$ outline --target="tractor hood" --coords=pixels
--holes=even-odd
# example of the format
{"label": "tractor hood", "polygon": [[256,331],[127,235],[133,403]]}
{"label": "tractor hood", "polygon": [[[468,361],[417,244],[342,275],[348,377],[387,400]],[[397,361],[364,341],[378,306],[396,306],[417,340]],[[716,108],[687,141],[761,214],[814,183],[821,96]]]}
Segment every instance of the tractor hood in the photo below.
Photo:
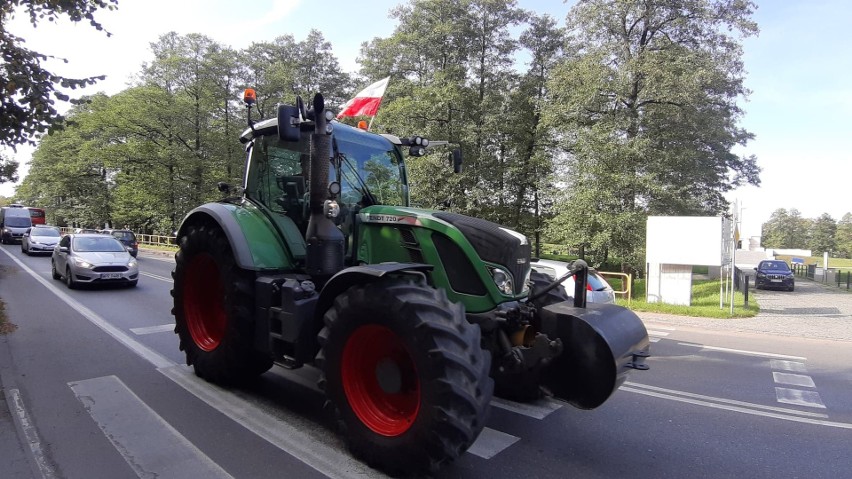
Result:
{"label": "tractor hood", "polygon": [[[518,296],[526,292],[526,284],[530,269],[530,245],[525,236],[519,233],[491,222],[455,213],[414,208],[377,205],[361,210],[359,214],[361,224],[396,225],[397,229],[415,230],[422,228],[433,231],[429,244],[434,244],[441,261],[448,269],[464,257],[469,259],[473,268],[479,270],[487,278],[494,276],[494,269],[499,268],[510,274],[512,279],[511,296]],[[459,279],[448,272],[451,281]]]}

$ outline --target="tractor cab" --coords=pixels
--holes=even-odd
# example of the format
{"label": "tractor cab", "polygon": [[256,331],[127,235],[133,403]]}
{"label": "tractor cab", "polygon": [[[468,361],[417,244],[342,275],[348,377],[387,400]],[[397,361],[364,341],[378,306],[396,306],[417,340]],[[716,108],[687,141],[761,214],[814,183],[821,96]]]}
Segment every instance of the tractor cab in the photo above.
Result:
{"label": "tractor cab", "polygon": [[[359,211],[363,208],[374,205],[409,206],[409,192],[405,165],[400,148],[383,136],[367,133],[359,129],[335,122],[334,127],[333,156],[330,160],[328,184],[337,191],[331,199],[336,204],[337,213],[331,218],[346,236],[346,257],[351,257],[351,241]],[[310,168],[310,136],[304,135],[296,142],[281,140],[275,128],[265,128],[265,123],[277,124],[274,119],[257,125],[254,131],[248,129],[247,144],[248,166],[245,178],[245,197],[261,206],[285,234],[288,243],[295,251],[303,252],[304,239],[309,220]]]}

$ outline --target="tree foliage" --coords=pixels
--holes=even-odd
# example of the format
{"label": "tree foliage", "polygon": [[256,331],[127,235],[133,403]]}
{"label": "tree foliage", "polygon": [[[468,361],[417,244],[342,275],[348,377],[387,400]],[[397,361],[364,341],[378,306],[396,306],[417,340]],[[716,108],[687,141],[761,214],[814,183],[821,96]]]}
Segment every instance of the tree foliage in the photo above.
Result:
{"label": "tree foliage", "polygon": [[757,25],[749,18],[755,6],[751,2],[738,0],[667,0],[633,1],[581,0],[570,10],[567,20],[571,34],[568,38],[569,55],[555,70],[549,86],[552,96],[547,121],[553,126],[563,125],[563,147],[571,158],[571,177],[557,224],[551,224],[552,234],[574,243],[581,241],[603,258],[610,252],[641,265],[644,219],[648,215],[716,215],[728,210],[723,194],[742,184],[760,184],[755,157],[740,157],[731,152],[733,147],[746,144],[753,136],[736,125],[742,114],[737,102],[746,96],[740,39],[757,33]]}
{"label": "tree foliage", "polygon": [[56,101],[69,101],[76,104],[79,100],[69,98],[67,91],[93,84],[104,76],[96,76],[79,79],[67,78],[48,71],[41,64],[51,56],[24,47],[24,39],[9,32],[6,24],[16,12],[27,14],[33,27],[45,20],[52,22],[64,16],[74,22],[87,21],[94,28],[102,32],[103,26],[95,20],[95,12],[103,9],[114,10],[119,0],[4,0],[0,5],[0,52],[3,60],[0,64],[0,144],[13,148],[24,143],[35,144],[35,138],[63,120],[63,116],[58,113]]}
{"label": "tree foliage", "polygon": [[773,212],[768,222],[764,223],[762,227],[761,242],[763,246],[768,248],[793,249],[803,249],[807,247],[809,240],[809,231],[810,221],[802,217],[800,212],[794,208],[788,211],[782,207]]}
{"label": "tree foliage", "polygon": [[[199,34],[180,35],[173,32],[160,36],[151,46],[153,60],[143,65],[135,85],[111,97],[103,95],[87,98],[69,113],[66,128],[44,137],[34,155],[29,174],[18,189],[17,196],[29,205],[46,207],[49,222],[88,226],[127,225],[139,231],[171,234],[188,211],[202,203],[220,198],[215,186],[219,180],[238,185],[243,175],[244,154],[237,137],[247,126],[241,99],[243,89],[250,86],[268,87],[266,115],[274,114],[274,103],[294,94],[304,88],[324,88],[330,98],[344,98],[348,87],[347,75],[339,69],[328,44],[317,31],[313,31],[305,42],[296,42],[286,36],[269,45],[256,44],[242,52],[235,51]],[[310,59],[316,63],[316,70],[295,68],[297,58],[306,69]],[[266,62],[257,62],[255,54],[266,57]]]}
{"label": "tree foliage", "polygon": [[834,256],[845,258],[852,258],[852,213],[846,213],[838,222],[835,237],[835,241],[837,252]]}

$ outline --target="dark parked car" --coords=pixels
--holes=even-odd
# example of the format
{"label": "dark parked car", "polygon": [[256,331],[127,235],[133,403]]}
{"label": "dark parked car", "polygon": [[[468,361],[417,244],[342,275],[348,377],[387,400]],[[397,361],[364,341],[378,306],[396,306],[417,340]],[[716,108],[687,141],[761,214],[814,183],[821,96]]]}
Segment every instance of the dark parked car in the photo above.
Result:
{"label": "dark parked car", "polygon": [[756,289],[767,288],[785,289],[789,291],[794,291],[795,282],[793,273],[785,261],[777,260],[766,260],[760,262],[755,269],[756,273],[755,285]]}
{"label": "dark parked car", "polygon": [[21,248],[22,252],[28,255],[37,254],[51,254],[54,248],[61,238],[61,234],[59,228],[51,226],[40,225],[36,225],[26,231],[22,239]]}
{"label": "dark parked car", "polygon": [[135,258],[138,253],[138,244],[137,239],[134,233],[128,230],[110,229],[104,229],[99,232],[103,234],[108,234],[119,240],[126,248],[129,253]]}

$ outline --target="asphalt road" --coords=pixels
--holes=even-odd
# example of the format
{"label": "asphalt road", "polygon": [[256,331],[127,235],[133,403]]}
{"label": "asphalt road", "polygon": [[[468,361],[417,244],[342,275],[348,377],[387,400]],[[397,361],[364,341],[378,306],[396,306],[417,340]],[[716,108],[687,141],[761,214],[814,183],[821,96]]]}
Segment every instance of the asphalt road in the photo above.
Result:
{"label": "asphalt road", "polygon": [[[0,380],[7,408],[0,407],[0,477],[251,477],[384,477],[351,457],[329,424],[322,409],[323,398],[313,385],[317,372],[307,367],[292,373],[275,367],[253,388],[226,391],[196,378],[186,366],[172,330],[169,257],[140,255],[141,276],[138,288],[69,290],[49,276],[49,259],[23,257],[16,246],[4,246],[0,252],[0,295],[17,330],[0,338]],[[649,371],[635,374],[604,406],[584,412],[549,400],[525,405],[495,399],[485,430],[469,452],[437,474],[437,478],[694,477],[836,478],[852,476],[852,399],[848,393],[852,377],[852,296],[800,281],[794,293],[759,291],[756,298],[766,312],[751,320],[715,320],[649,315],[643,317],[654,341]]]}

